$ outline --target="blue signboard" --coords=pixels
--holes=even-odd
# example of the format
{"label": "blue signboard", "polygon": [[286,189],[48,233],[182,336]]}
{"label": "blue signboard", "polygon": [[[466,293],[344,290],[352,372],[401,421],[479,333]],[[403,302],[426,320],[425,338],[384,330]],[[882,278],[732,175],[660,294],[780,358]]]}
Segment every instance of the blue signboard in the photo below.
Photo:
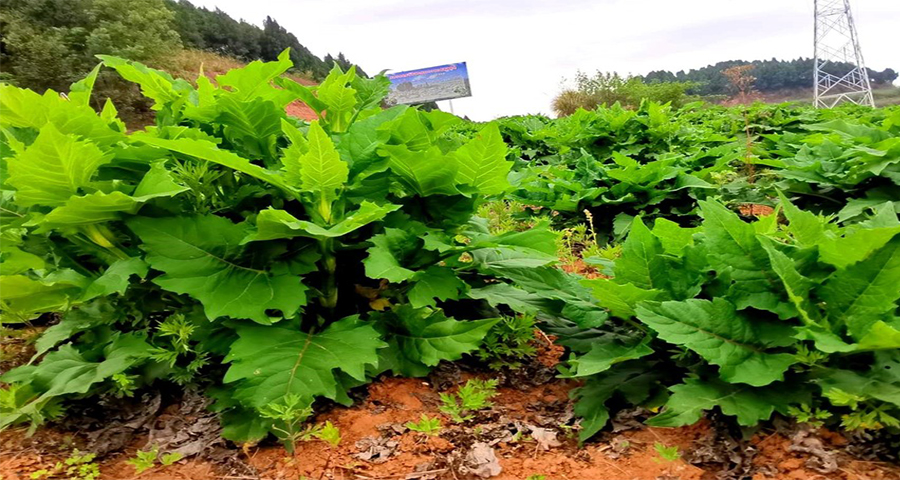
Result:
{"label": "blue signboard", "polygon": [[416,70],[393,73],[387,75],[391,82],[390,92],[386,100],[387,105],[406,104],[419,104],[442,100],[471,96],[471,90],[465,61],[461,62]]}

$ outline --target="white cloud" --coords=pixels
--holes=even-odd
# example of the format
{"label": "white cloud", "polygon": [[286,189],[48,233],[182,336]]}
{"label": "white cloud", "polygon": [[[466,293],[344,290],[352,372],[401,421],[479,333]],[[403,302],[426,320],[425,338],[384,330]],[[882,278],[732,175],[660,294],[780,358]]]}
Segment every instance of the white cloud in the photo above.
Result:
{"label": "white cloud", "polygon": [[[499,116],[529,113],[550,113],[550,102],[564,77],[572,77],[578,69],[591,72],[598,70],[640,74],[659,69],[686,70],[725,60],[812,57],[813,0],[759,0],[752,2],[713,0],[423,0],[254,0],[193,0],[194,5],[219,8],[232,16],[260,25],[267,14],[297,36],[300,42],[318,55],[342,53],[370,73],[388,68],[396,71],[467,61],[474,97],[453,100],[454,112],[479,121]],[[858,0],[852,6],[867,67],[900,69],[897,29],[900,25],[900,0]]]}

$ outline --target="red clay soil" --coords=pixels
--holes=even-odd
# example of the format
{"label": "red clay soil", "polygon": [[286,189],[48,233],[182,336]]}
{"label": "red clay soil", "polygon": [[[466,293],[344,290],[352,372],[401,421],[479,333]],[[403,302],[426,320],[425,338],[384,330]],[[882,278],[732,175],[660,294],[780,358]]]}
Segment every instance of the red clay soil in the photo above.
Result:
{"label": "red clay soil", "polygon": [[[438,412],[439,393],[423,379],[384,378],[368,386],[368,399],[351,408],[336,408],[318,417],[317,422],[331,421],[340,430],[341,440],[337,448],[318,440],[301,443],[292,456],[279,446],[248,447],[242,459],[258,471],[258,476],[224,476],[208,461],[188,459],[166,467],[158,466],[139,475],[127,461],[141,445],[133,445],[128,451],[110,456],[100,464],[102,479],[178,480],[225,479],[233,480],[252,479],[282,480],[311,479],[367,479],[408,478],[460,480],[477,477],[460,472],[452,459],[462,459],[466,449],[459,446],[476,440],[491,443],[491,429],[500,424],[547,425],[547,416],[554,405],[565,405],[568,393],[577,384],[559,380],[523,390],[501,387],[489,415],[479,424],[457,426]],[[716,478],[714,473],[684,460],[700,444],[709,442],[714,433],[708,422],[702,421],[694,426],[679,428],[637,428],[607,435],[601,441],[579,448],[574,438],[560,435],[559,444],[544,451],[531,436],[494,442],[493,448],[502,470],[494,480],[524,480],[533,475],[545,475],[547,479],[707,480]],[[900,480],[900,469],[885,464],[840,457],[840,469],[826,475],[807,468],[810,455],[790,451],[791,439],[775,433],[759,435],[750,442],[758,451],[752,463],[763,468],[752,479],[841,480]],[[0,470],[3,480],[26,480],[30,473],[64,459],[73,446],[72,439],[44,428],[31,440],[26,439],[21,430],[3,432],[0,436]],[[438,438],[406,430],[404,423],[417,420],[424,414],[441,417],[443,428]],[[382,459],[362,460],[359,456],[373,441],[385,443],[393,450]],[[677,446],[682,458],[672,461],[661,458],[654,446],[658,443],[668,447]],[[820,431],[828,448],[838,448],[846,442],[840,435]]]}

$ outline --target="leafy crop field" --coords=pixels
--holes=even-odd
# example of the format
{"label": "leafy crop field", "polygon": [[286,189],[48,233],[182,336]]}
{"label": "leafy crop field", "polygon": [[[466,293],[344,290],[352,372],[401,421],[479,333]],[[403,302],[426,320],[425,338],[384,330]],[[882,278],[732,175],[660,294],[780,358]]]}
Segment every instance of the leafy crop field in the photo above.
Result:
{"label": "leafy crop field", "polygon": [[[381,107],[389,81],[335,68],[319,86],[304,86],[282,75],[291,65],[286,51],[277,62],[257,63],[192,83],[114,56],[64,94],[0,86],[3,357],[0,396],[0,441],[12,460],[0,464],[3,478],[555,478],[759,478],[792,472],[793,478],[896,478],[900,429],[900,107],[821,110],[788,105],[723,108],[697,103],[678,109],[646,101],[635,111],[614,106],[555,119],[516,116],[478,125],[439,111]],[[88,105],[99,68],[113,69],[154,102],[155,125],[129,133],[108,100],[99,114]],[[319,117],[310,123],[285,115],[285,106],[299,99]]]}

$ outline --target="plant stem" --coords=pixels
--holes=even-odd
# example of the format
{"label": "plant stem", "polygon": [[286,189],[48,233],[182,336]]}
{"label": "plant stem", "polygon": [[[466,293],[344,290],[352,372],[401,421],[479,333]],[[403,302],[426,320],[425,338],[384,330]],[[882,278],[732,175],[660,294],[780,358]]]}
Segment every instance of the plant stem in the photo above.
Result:
{"label": "plant stem", "polygon": [[320,240],[320,245],[323,256],[322,262],[324,267],[326,277],[320,300],[320,304],[327,309],[332,310],[336,307],[338,299],[338,294],[336,278],[336,259],[334,253],[334,239],[328,238]]}

